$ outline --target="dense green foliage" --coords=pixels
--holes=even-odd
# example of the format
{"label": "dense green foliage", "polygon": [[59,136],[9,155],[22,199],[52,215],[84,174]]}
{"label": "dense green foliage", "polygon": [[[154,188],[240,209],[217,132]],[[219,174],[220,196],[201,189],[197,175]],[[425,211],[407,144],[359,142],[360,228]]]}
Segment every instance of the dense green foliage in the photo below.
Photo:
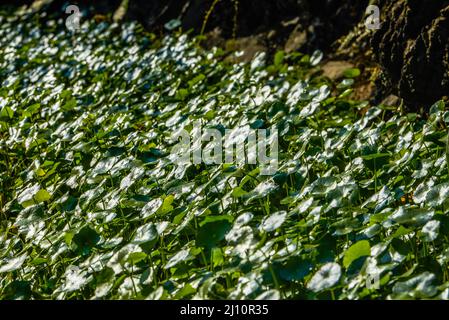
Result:
{"label": "dense green foliage", "polygon": [[[186,36],[174,36],[159,40],[134,25],[85,24],[83,31],[71,36],[61,22],[2,20],[0,28],[0,297],[4,299],[23,298],[89,299],[93,298],[202,299],[280,298],[329,299],[396,298],[449,298],[449,229],[448,204],[449,188],[445,146],[447,116],[442,102],[434,104],[427,120],[415,114],[401,114],[393,108],[349,100],[357,70],[348,70],[345,80],[333,84],[318,73],[321,55],[277,54],[273,62],[260,55],[250,64],[227,64],[221,50],[202,51]],[[279,171],[273,176],[261,176],[256,165],[175,165],[170,155],[172,133],[182,128],[192,130],[192,122],[200,118],[206,128],[279,128]],[[379,288],[367,286],[371,278],[379,277]]]}

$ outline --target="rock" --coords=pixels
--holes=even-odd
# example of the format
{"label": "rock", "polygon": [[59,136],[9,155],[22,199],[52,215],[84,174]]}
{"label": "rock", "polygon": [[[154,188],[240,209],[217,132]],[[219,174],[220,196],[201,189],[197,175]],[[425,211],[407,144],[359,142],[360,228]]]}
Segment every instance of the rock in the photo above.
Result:
{"label": "rock", "polygon": [[391,94],[381,101],[383,102],[379,103],[386,106],[398,106],[400,104],[400,100],[401,100],[398,96]]}
{"label": "rock", "polygon": [[346,1],[336,0],[309,0],[307,2],[309,7],[312,25],[314,26],[314,33],[309,35],[309,41],[322,50],[327,50],[332,47],[335,41],[349,33],[353,28],[362,18],[369,3],[369,0]]}
{"label": "rock", "polygon": [[343,77],[345,69],[346,70],[351,68],[355,68],[353,64],[347,61],[327,61],[322,67],[323,75],[327,77],[332,80],[336,80]]}
{"label": "rock", "polygon": [[284,47],[284,51],[287,53],[291,53],[292,52],[297,51],[306,44],[307,40],[307,31],[302,29],[301,25],[297,25],[287,40]]}
{"label": "rock", "polygon": [[251,61],[256,54],[260,52],[267,52],[267,47],[263,44],[262,40],[263,36],[256,36],[258,35],[250,37],[244,37],[233,40],[229,40],[226,44],[226,49],[230,51],[243,52],[243,53],[238,55],[234,54],[227,57],[226,60],[237,63],[242,62],[247,62]]}
{"label": "rock", "polygon": [[406,106],[410,109],[416,110],[421,106],[428,107],[443,96],[449,93],[449,1],[395,0],[388,0],[382,8],[385,15],[382,19],[382,26],[374,35],[371,42],[374,52],[392,87],[392,92],[404,99]]}
{"label": "rock", "polygon": [[351,99],[359,101],[363,101],[370,100],[370,99],[373,95],[375,88],[374,89],[374,84],[370,81],[366,81],[366,82],[359,84],[355,86],[354,91],[351,96]]}

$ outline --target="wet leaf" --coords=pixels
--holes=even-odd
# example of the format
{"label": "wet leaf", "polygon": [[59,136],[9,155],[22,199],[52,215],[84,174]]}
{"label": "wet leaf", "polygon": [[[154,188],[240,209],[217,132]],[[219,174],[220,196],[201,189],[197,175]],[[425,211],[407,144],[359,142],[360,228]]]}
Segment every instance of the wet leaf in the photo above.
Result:
{"label": "wet leaf", "polygon": [[318,292],[329,289],[337,284],[341,276],[341,267],[336,263],[327,263],[320,268],[313,276],[307,284],[307,289],[308,289],[314,292]]}
{"label": "wet leaf", "polygon": [[359,69],[355,68],[351,68],[344,71],[344,76],[348,78],[353,78],[358,77],[361,73]]}
{"label": "wet leaf", "polygon": [[170,258],[165,266],[166,270],[167,269],[171,268],[182,262],[184,262],[190,259],[191,258],[190,251],[187,249],[183,249],[174,255]]}
{"label": "wet leaf", "polygon": [[276,212],[265,218],[262,222],[260,226],[260,229],[266,232],[270,232],[275,230],[277,229],[283,224],[287,217],[287,212],[283,211],[279,211],[281,212]]}
{"label": "wet leaf", "polygon": [[435,275],[429,272],[423,272],[423,273],[408,280],[403,282],[399,282],[395,284],[393,288],[393,292],[397,295],[410,295],[417,298],[429,298],[433,296],[438,292],[434,284],[436,279]]}
{"label": "wet leaf", "polygon": [[72,239],[72,242],[76,251],[81,254],[88,254],[95,245],[99,242],[100,238],[100,237],[97,232],[87,225],[86,227],[84,227],[75,234]]}
{"label": "wet leaf", "polygon": [[424,240],[424,241],[428,242],[433,241],[438,237],[440,225],[440,222],[435,220],[431,220],[426,223],[423,227],[421,231],[421,234]]}
{"label": "wet leaf", "polygon": [[217,217],[207,218],[201,223],[201,227],[198,232],[197,241],[197,245],[204,247],[212,247],[216,246],[219,242],[225,238],[226,234],[231,228],[232,226],[230,222],[231,217],[225,216],[219,216]]}
{"label": "wet leaf", "polygon": [[147,224],[142,226],[137,229],[132,241],[132,243],[137,244],[142,244],[150,242],[154,240],[158,237],[158,232],[155,225],[153,223],[149,223]]}
{"label": "wet leaf", "polygon": [[2,261],[0,265],[0,273],[11,272],[16,270],[22,267],[23,263],[24,263],[28,256],[27,255],[23,255],[18,257]]}
{"label": "wet leaf", "polygon": [[343,261],[343,265],[347,268],[351,265],[351,263],[359,258],[370,255],[370,250],[371,250],[370,246],[369,241],[365,240],[361,240],[363,241],[359,241],[348,248],[345,252]]}

